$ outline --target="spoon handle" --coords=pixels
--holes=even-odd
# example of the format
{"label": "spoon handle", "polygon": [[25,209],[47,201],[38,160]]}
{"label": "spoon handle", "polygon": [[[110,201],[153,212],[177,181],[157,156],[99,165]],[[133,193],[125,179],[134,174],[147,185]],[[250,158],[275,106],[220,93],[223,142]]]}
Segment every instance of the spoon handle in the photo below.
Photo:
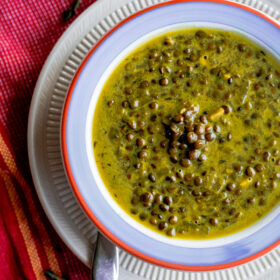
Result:
{"label": "spoon handle", "polygon": [[118,280],[119,268],[119,260],[118,249],[115,245],[105,238],[102,234],[98,233],[97,238],[95,250],[93,260],[92,267],[91,280]]}

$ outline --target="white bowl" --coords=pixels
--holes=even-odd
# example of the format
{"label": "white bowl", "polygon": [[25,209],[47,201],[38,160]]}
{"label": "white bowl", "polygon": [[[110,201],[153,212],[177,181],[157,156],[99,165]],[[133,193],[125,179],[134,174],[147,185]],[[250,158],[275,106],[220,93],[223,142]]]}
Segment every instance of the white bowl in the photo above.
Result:
{"label": "white bowl", "polygon": [[92,125],[95,106],[104,84],[114,69],[124,57],[139,45],[158,35],[169,31],[192,27],[206,27],[233,31],[241,34],[257,44],[277,58],[280,51],[280,30],[277,24],[263,15],[247,7],[237,4],[219,1],[219,3],[211,2],[176,1],[161,4],[140,12],[121,23],[101,40],[88,55],[79,69],[70,87],[63,114],[62,129],[62,146],[65,168],[71,185],[81,205],[89,217],[104,234],[119,246],[131,253],[147,261],[170,268],[189,270],[208,270],[225,268],[240,264],[260,256],[278,245],[280,236],[279,205],[257,223],[237,233],[224,237],[201,241],[176,239],[163,236],[141,225],[122,210],[113,199],[102,181],[96,166],[92,145]]}

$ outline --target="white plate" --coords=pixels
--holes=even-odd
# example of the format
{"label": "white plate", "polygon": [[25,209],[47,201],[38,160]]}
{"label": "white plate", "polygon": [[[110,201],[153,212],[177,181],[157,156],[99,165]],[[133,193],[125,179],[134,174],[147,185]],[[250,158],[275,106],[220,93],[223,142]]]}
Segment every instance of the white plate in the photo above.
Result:
{"label": "white plate", "polygon": [[[120,21],[135,12],[146,7],[164,1],[156,0],[121,0],[115,1],[103,0],[97,2],[84,12],[67,30],[55,46],[44,66],[36,86],[31,106],[28,131],[28,145],[30,162],[33,179],[41,202],[51,222],[60,236],[73,252],[86,264],[90,264],[92,245],[95,239],[96,230],[78,204],[67,182],[61,159],[59,138],[60,118],[65,95],[72,78],[82,59],[99,38]],[[121,279],[135,279],[136,275],[149,279],[231,279],[247,279],[258,275],[280,262],[280,249],[277,248],[265,256],[247,264],[235,268],[222,271],[199,273],[192,273],[171,271],[148,264],[122,251],[120,252],[121,272]],[[262,11],[276,19],[280,17],[278,12],[261,3],[254,0],[248,1],[239,1]],[[134,274],[128,274],[128,270]]]}

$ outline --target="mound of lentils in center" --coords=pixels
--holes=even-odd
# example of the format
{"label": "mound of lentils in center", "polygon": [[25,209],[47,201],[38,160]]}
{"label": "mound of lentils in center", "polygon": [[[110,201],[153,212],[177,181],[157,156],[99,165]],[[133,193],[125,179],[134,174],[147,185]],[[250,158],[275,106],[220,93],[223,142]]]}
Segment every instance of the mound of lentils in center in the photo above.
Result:
{"label": "mound of lentils in center", "polygon": [[257,221],[270,211],[279,202],[280,194],[279,182],[280,178],[280,66],[266,51],[239,35],[226,31],[211,29],[186,29],[162,35],[146,43],[127,56],[114,71],[103,88],[95,113],[93,129],[93,145],[97,165],[102,178],[109,191],[121,208],[140,223],[156,232],[173,237],[189,239],[200,239],[213,238],[233,233],[242,229]]}

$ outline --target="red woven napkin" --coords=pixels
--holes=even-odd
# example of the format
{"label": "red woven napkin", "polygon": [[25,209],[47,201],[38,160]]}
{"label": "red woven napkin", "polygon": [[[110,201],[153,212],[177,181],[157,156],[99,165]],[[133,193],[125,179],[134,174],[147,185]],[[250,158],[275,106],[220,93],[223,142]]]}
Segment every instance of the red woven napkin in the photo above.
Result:
{"label": "red woven napkin", "polygon": [[[43,272],[48,269],[60,277],[67,276],[71,279],[89,279],[89,271],[68,249],[59,238],[48,221],[41,207],[32,182],[28,163],[26,138],[28,113],[33,90],[40,71],[46,58],[57,40],[73,19],[66,21],[62,19],[61,13],[72,5],[72,1],[66,0],[53,1],[47,0],[1,0],[0,5],[0,195],[0,280],[26,279],[30,280],[37,279],[46,279]],[[90,0],[84,0],[76,12],[75,17],[94,1]]]}

